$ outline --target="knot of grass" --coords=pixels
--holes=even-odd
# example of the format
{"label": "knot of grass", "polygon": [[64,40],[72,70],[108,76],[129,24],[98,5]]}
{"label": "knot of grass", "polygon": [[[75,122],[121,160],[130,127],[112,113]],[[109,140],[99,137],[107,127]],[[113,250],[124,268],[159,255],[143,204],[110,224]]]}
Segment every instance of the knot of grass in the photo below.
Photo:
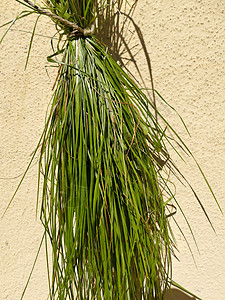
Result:
{"label": "knot of grass", "polygon": [[38,6],[30,1],[31,0],[24,0],[25,4],[26,3],[34,10],[38,13],[44,15],[48,16],[56,22],[54,23],[58,23],[59,22],[62,27],[66,27],[65,26],[73,29],[73,31],[68,34],[67,33],[67,38],[70,39],[73,37],[78,36],[84,36],[93,35],[95,30],[95,27],[93,23],[90,28],[86,27],[83,28],[78,25],[78,24],[65,19],[49,11],[43,9]]}
{"label": "knot of grass", "polygon": [[85,36],[89,36],[94,34],[95,30],[95,26],[93,23],[90,28],[85,28],[84,27],[83,32],[81,32],[77,30],[76,29],[72,31],[67,34],[67,39],[70,40],[76,37]]}

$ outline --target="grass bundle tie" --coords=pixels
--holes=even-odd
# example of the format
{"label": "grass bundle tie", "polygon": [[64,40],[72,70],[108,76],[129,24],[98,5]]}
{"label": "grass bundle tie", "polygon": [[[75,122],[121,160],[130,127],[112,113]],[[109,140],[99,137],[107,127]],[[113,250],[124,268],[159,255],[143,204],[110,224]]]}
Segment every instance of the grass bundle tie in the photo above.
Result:
{"label": "grass bundle tie", "polygon": [[74,30],[71,32],[67,34],[67,39],[69,40],[75,37],[84,36],[89,36],[94,34],[95,32],[95,26],[93,23],[90,28],[84,28],[82,32],[75,30]]}
{"label": "grass bundle tie", "polygon": [[68,34],[68,38],[70,39],[71,37],[78,36],[84,36],[93,35],[95,31],[95,25],[93,24],[92,23],[91,28],[83,28],[79,27],[76,23],[71,22],[53,13],[40,8],[40,7],[33,3],[29,0],[24,0],[25,4],[26,3],[32,8],[40,14],[42,14],[50,17],[51,18],[55,21],[65,25],[66,26],[73,29],[73,31]]}

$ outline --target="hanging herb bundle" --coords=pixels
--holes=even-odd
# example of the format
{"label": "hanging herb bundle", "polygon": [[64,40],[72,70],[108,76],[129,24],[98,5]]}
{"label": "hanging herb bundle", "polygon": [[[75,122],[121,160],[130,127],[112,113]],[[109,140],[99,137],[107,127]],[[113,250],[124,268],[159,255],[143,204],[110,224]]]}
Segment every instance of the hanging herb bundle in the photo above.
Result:
{"label": "hanging herb bundle", "polygon": [[[174,197],[161,169],[175,168],[166,148],[166,144],[172,145],[172,141],[155,118],[156,108],[144,93],[129,77],[115,61],[106,47],[94,36],[94,29],[98,24],[98,16],[104,14],[104,9],[110,10],[117,4],[113,1],[75,0],[46,0],[44,7],[36,6],[28,0],[18,1],[30,8],[32,12],[25,12],[16,19],[32,13],[49,16],[55,24],[60,36],[67,39],[64,46],[47,59],[59,65],[59,69],[50,112],[39,144],[41,148],[39,164],[39,178],[43,174],[43,184],[41,210],[41,220],[44,226],[46,242],[51,244],[52,254],[49,273],[49,299],[163,299],[171,281],[171,256],[173,252],[172,232],[169,223],[167,204]],[[157,111],[158,118],[173,132],[184,149],[190,154],[189,150],[161,114]],[[60,53],[63,58],[55,59]]]}

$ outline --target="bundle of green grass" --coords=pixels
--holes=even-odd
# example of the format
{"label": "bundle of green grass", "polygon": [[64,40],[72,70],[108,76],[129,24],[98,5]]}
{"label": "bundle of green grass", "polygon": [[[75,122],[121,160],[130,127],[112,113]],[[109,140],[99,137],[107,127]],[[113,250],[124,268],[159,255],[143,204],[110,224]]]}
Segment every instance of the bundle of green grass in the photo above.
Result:
{"label": "bundle of green grass", "polygon": [[[53,255],[48,264],[49,276],[49,299],[131,299],[163,299],[171,278],[171,255],[173,251],[172,235],[165,206],[173,196],[161,170],[173,164],[170,159],[165,144],[171,144],[171,140],[155,118],[156,108],[143,92],[129,77],[115,61],[107,49],[94,35],[94,26],[98,25],[98,17],[104,15],[104,9],[111,10],[118,4],[114,1],[84,0],[48,0],[43,7],[34,5],[28,0],[22,0],[35,13],[48,15],[56,25],[56,29],[67,40],[62,48],[57,53],[63,56],[57,61],[54,54],[48,59],[60,65],[49,116],[42,136],[39,174],[43,176],[43,185],[41,211],[41,218],[46,232],[46,244],[50,242]],[[158,116],[169,128],[169,125],[158,111]],[[167,195],[166,201],[162,191]]]}

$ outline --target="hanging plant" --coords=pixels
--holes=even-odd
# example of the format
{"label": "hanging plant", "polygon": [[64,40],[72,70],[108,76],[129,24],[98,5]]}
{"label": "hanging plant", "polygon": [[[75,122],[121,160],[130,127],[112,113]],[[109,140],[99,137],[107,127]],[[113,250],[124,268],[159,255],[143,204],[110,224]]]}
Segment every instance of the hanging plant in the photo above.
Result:
{"label": "hanging plant", "polygon": [[[112,11],[117,4],[120,8],[123,2],[83,0],[45,0],[41,7],[27,0],[15,0],[30,9],[19,15],[10,25],[9,30],[15,21],[33,13],[50,17],[55,24],[60,38],[57,51],[48,57],[49,62],[57,64],[59,68],[49,115],[39,142],[27,170],[38,150],[40,149],[39,164],[39,182],[43,180],[40,217],[44,227],[44,237],[52,249],[51,271],[47,257],[50,299],[163,299],[167,290],[173,282],[171,277],[172,259],[174,248],[173,234],[169,222],[170,213],[169,206],[172,199],[180,206],[175,197],[166,178],[168,170],[178,173],[181,179],[185,180],[170,158],[166,145],[170,145],[178,153],[172,138],[167,134],[168,128],[181,147],[192,156],[190,151],[176,132],[143,92],[111,56],[108,49],[95,35],[95,29],[99,23],[99,16],[106,17],[105,11]],[[194,193],[210,223],[210,219],[195,192]],[[215,197],[205,177],[204,177],[214,197]]]}

